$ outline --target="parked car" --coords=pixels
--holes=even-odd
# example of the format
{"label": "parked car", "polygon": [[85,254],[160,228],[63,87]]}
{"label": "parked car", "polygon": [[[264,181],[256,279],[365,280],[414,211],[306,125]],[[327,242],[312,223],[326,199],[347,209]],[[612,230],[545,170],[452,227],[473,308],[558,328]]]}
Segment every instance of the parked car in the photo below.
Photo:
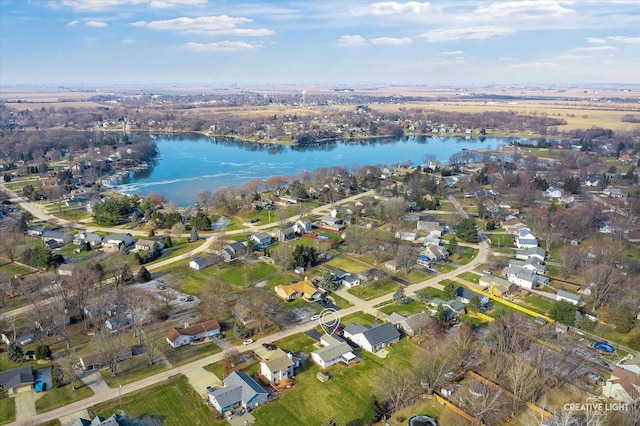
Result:
{"label": "parked car", "polygon": [[262,346],[266,349],[271,351],[276,349],[276,345],[267,343],[263,343]]}
{"label": "parked car", "polygon": [[315,321],[320,319],[320,315],[316,315],[318,314],[314,315],[311,317],[311,321]]}
{"label": "parked car", "polygon": [[254,224],[252,223],[256,223],[261,219],[256,218],[254,218],[250,220],[249,223]]}
{"label": "parked car", "polygon": [[244,341],[243,344],[244,345],[249,345],[255,342],[254,341],[253,339],[248,339]]}

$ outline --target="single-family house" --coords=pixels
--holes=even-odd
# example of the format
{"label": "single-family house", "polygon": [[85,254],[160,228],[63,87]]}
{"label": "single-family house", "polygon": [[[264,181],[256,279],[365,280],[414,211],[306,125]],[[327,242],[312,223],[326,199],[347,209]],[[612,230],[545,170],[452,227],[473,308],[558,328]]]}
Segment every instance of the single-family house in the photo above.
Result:
{"label": "single-family house", "polygon": [[385,268],[388,269],[393,272],[396,272],[402,269],[402,267],[398,265],[395,259],[392,259],[385,262]]}
{"label": "single-family house", "polygon": [[245,243],[241,242],[234,242],[223,247],[219,254],[226,261],[230,261],[235,259],[246,254],[247,250]]}
{"label": "single-family house", "polygon": [[87,242],[93,247],[98,245],[102,243],[103,238],[99,235],[91,232],[81,232],[76,234],[73,240],[73,243],[79,245],[83,244]]}
{"label": "single-family house", "polygon": [[561,188],[555,187],[548,187],[545,191],[544,193],[545,197],[553,199],[558,199],[562,197],[563,190]]}
{"label": "single-family house", "polygon": [[423,245],[425,246],[434,245],[439,246],[437,245],[442,245],[442,239],[437,235],[433,234],[429,234],[424,237],[423,241]]}
{"label": "single-family house", "polygon": [[538,259],[533,257],[523,261],[511,259],[509,262],[509,266],[514,266],[526,269],[540,275],[544,275],[547,271],[547,267]]}
{"label": "single-family house", "polygon": [[130,313],[122,317],[112,317],[105,320],[105,324],[106,328],[113,332],[117,331],[122,328],[128,326],[132,321],[132,317]]}
{"label": "single-family house", "polygon": [[213,265],[220,263],[220,256],[216,253],[211,253],[207,255],[202,257],[197,257],[189,262],[189,268],[196,270],[201,270]]}
{"label": "single-family house", "polygon": [[438,306],[442,305],[444,310],[445,320],[449,321],[450,320],[462,314],[464,314],[465,310],[465,306],[458,298],[446,301],[436,297],[431,300],[429,304],[429,315],[434,316],[437,314]]}
{"label": "single-family house", "polygon": [[48,229],[50,229],[42,225],[34,225],[29,227],[28,227],[26,232],[28,236],[35,236],[39,237],[43,235],[44,232]]}
{"label": "single-family house", "polygon": [[621,198],[623,194],[620,188],[607,188],[602,191],[602,195],[609,197],[616,198]]}
{"label": "single-family house", "polygon": [[502,275],[506,277],[508,281],[514,284],[518,287],[526,289],[531,289],[537,286],[538,280],[538,275],[532,271],[519,266],[508,266],[503,270]]}
{"label": "single-family house", "polygon": [[66,233],[62,231],[49,229],[45,229],[40,237],[44,242],[52,240],[61,245],[67,244],[73,241],[74,237],[72,234]]}
{"label": "single-family house", "polygon": [[573,293],[563,290],[558,290],[556,294],[556,301],[567,301],[575,305],[579,305],[582,301],[582,296],[578,294]]}
{"label": "single-family house", "polygon": [[439,261],[444,260],[448,258],[449,254],[448,250],[444,247],[432,244],[426,246],[422,253],[427,256],[429,260],[434,261]]}
{"label": "single-family house", "polygon": [[371,268],[357,273],[358,278],[362,281],[367,282],[372,281],[376,281],[382,278],[383,276],[383,272],[375,268]]}
{"label": "single-family house", "polygon": [[298,220],[293,226],[295,232],[299,234],[303,234],[308,233],[312,231],[313,227],[311,222],[307,221]]}
{"label": "single-family house", "polygon": [[438,237],[442,236],[442,233],[444,229],[440,222],[436,220],[418,220],[416,227],[417,231],[421,232],[425,232],[430,234],[432,233]]}
{"label": "single-family house", "polygon": [[355,274],[349,274],[342,279],[342,283],[345,287],[350,288],[352,288],[360,285],[361,281],[359,277]]}
{"label": "single-family house", "polygon": [[131,423],[124,417],[119,414],[115,413],[111,417],[106,418],[99,416],[94,417],[93,420],[88,420],[83,418],[79,418],[70,426],[112,426],[127,425]]}
{"label": "single-family house", "polygon": [[[108,364],[103,353],[93,353],[93,354],[82,356],[79,359],[83,371],[92,371],[97,370]],[[131,358],[133,355],[131,348],[125,345],[121,345],[120,347],[113,349],[117,350],[117,363],[127,359]]]}
{"label": "single-family house", "polygon": [[219,323],[215,319],[192,325],[185,324],[185,327],[181,328],[177,327],[172,328],[166,335],[167,342],[174,348],[189,344],[196,341],[217,335],[221,330]]}
{"label": "single-family house", "polygon": [[636,375],[640,376],[640,356],[636,355],[629,355],[631,354],[625,356],[622,360],[615,364],[622,369],[632,373]]}
{"label": "single-family house", "polygon": [[288,227],[277,231],[276,232],[275,236],[278,241],[283,242],[290,241],[296,238],[296,233],[294,228],[292,227]]}
{"label": "single-family house", "polygon": [[331,275],[334,281],[340,284],[342,284],[342,280],[347,276],[350,274],[340,268],[336,268],[331,271]]}
{"label": "single-family house", "polygon": [[244,372],[233,372],[223,380],[224,387],[208,392],[209,400],[216,409],[222,414],[230,410],[241,406],[248,410],[254,409],[260,405],[266,403],[269,395],[257,382]]}
{"label": "single-family house", "polygon": [[10,395],[14,395],[20,393],[28,392],[32,390],[34,382],[35,382],[33,372],[31,366],[24,366],[13,369],[4,371],[0,371],[0,390],[6,391]]}
{"label": "single-family house", "polygon": [[457,300],[458,300],[465,305],[469,304],[471,300],[474,296],[477,296],[481,305],[483,306],[489,304],[489,299],[488,297],[475,292],[465,287],[460,286],[456,290],[457,296]]}
{"label": "single-family house", "polygon": [[273,210],[275,209],[271,201],[269,200],[264,200],[266,201],[259,200],[261,201],[255,201],[250,204],[257,210]]}
{"label": "single-family house", "polygon": [[409,232],[401,232],[399,231],[395,233],[395,238],[404,241],[413,242],[417,240],[419,236],[415,233]]}
{"label": "single-family house", "polygon": [[140,239],[135,242],[135,244],[134,248],[139,251],[146,252],[151,252],[156,251],[160,249],[158,242],[152,240],[144,239]]}
{"label": "single-family house", "polygon": [[66,264],[66,263],[58,266],[57,271],[58,275],[63,276],[73,276],[76,272],[77,274],[77,268],[75,265],[71,264]]}
{"label": "single-family house", "polygon": [[519,236],[517,236],[514,241],[517,248],[522,249],[526,249],[530,248],[537,247],[539,243],[537,239],[535,238],[522,238]]}
{"label": "single-family house", "polygon": [[279,285],[274,288],[275,291],[278,296],[287,301],[295,300],[299,298],[303,298],[309,300],[315,300],[320,298],[323,292],[315,286],[308,278],[302,281],[288,285]]}
{"label": "single-family house", "polygon": [[585,185],[591,187],[596,187],[598,184],[601,178],[599,175],[594,175],[596,176],[588,176],[585,181]]}
{"label": "single-family house", "polygon": [[514,288],[514,284],[505,279],[493,275],[491,276],[482,276],[479,281],[480,286],[484,288],[487,292],[493,296],[500,297],[504,297],[508,295],[512,292]]}
{"label": "single-family house", "polygon": [[391,322],[379,323],[372,326],[366,326],[355,323],[347,324],[344,330],[344,336],[368,351],[373,353],[379,350],[399,341],[400,334]]}
{"label": "single-family house", "polygon": [[256,243],[256,248],[259,249],[263,249],[269,246],[272,242],[272,236],[265,232],[259,232],[259,233],[252,235],[251,235],[250,239]]}
{"label": "single-family house", "polygon": [[132,236],[130,233],[124,234],[119,234],[116,233],[105,236],[103,239],[103,246],[109,248],[114,248],[118,249],[121,247],[128,247],[132,245],[134,241]]}
{"label": "single-family house", "polygon": [[602,394],[604,397],[611,398],[622,403],[629,404],[638,401],[638,395],[640,395],[640,376],[624,370],[618,367],[614,367],[610,377],[602,387]]}
{"label": "single-family house", "polygon": [[294,375],[295,362],[289,355],[281,349],[278,348],[274,351],[272,351],[260,361],[260,375],[264,377],[272,383],[278,383],[292,379]]}
{"label": "single-family house", "polygon": [[324,334],[320,339],[321,348],[312,352],[311,353],[311,359],[323,369],[327,368],[340,362],[342,362],[348,365],[356,359],[356,357],[353,353],[350,345],[339,337],[326,334]]}
{"label": "single-family house", "polygon": [[522,260],[526,260],[532,258],[538,259],[541,263],[545,260],[546,256],[546,252],[543,248],[537,247],[532,247],[521,250],[516,251],[516,258]]}
{"label": "single-family house", "polygon": [[389,320],[398,330],[407,335],[413,337],[419,335],[421,331],[427,324],[429,317],[427,313],[423,312],[413,314],[409,316],[405,316],[394,312],[389,316]]}

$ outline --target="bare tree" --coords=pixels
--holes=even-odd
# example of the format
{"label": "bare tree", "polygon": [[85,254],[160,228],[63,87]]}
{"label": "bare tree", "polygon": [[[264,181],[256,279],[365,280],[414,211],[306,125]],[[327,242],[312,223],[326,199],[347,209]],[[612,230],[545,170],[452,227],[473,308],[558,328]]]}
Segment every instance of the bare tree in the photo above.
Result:
{"label": "bare tree", "polygon": [[446,350],[442,347],[433,347],[431,350],[419,351],[414,358],[414,376],[421,386],[425,389],[428,394],[432,394],[439,386],[446,382],[447,373],[452,372],[454,366],[452,360],[448,355]]}
{"label": "bare tree", "polygon": [[172,227],[171,229],[171,233],[174,237],[178,238],[179,237],[184,233],[186,229],[185,225],[181,222],[176,222]]}
{"label": "bare tree", "polygon": [[453,364],[459,368],[462,369],[472,361],[475,355],[478,345],[477,339],[471,327],[467,324],[462,324],[448,340],[448,346],[451,356]]}
{"label": "bare tree", "polygon": [[22,232],[7,230],[9,229],[0,229],[0,254],[1,254],[12,262],[14,261],[25,248],[26,240],[24,235]]}
{"label": "bare tree", "polygon": [[393,363],[391,366],[383,370],[374,380],[374,387],[381,396],[383,400],[388,401],[390,407],[395,410],[402,408],[416,393],[419,385],[416,381],[416,377],[410,369],[402,369]]}
{"label": "bare tree", "polygon": [[582,258],[581,252],[578,247],[574,246],[568,246],[564,245],[560,250],[560,270],[562,274],[563,278],[567,279],[573,274],[575,273],[577,269],[580,265]]}
{"label": "bare tree", "polygon": [[124,299],[127,310],[131,317],[131,323],[134,335],[134,336],[138,337],[139,344],[143,344],[142,328],[145,322],[148,321],[153,305],[153,298],[148,292],[142,289],[134,288],[126,288],[123,292]]}
{"label": "bare tree", "polygon": [[407,204],[406,200],[402,197],[390,197],[384,204],[384,218],[391,226],[392,230],[394,230],[398,227],[407,211]]}
{"label": "bare tree", "polygon": [[68,380],[71,386],[73,391],[77,390],[76,385],[82,371],[79,357],[73,353],[59,359],[57,362],[63,372],[65,379]]}
{"label": "bare tree", "polygon": [[585,271],[585,282],[591,291],[592,303],[592,308],[594,311],[601,307],[603,304],[610,300],[610,298],[619,288],[624,278],[613,264],[598,264],[600,265],[595,265]]}
{"label": "bare tree", "polygon": [[235,348],[231,348],[224,351],[223,356],[223,377],[227,377],[230,373],[237,370],[242,359],[242,354]]}
{"label": "bare tree", "polygon": [[122,334],[112,334],[106,328],[102,328],[94,335],[94,343],[100,358],[101,362],[109,367],[112,377],[117,376],[117,364],[122,358],[125,351],[130,350],[124,343],[122,336]]}
{"label": "bare tree", "polygon": [[234,300],[235,298],[233,290],[228,282],[212,277],[206,282],[200,295],[200,308],[202,317],[213,319],[223,317],[225,312],[228,312],[230,302]]}
{"label": "bare tree", "polygon": [[162,354],[162,347],[166,346],[166,330],[160,323],[155,325],[146,327],[145,329],[141,329],[142,337],[142,341],[145,346],[147,357],[148,357],[149,365],[153,365],[157,360],[159,354]]}
{"label": "bare tree", "polygon": [[522,400],[533,402],[537,399],[544,386],[544,377],[541,377],[540,373],[537,368],[532,365],[531,361],[518,354],[514,356],[506,372],[506,376],[512,393]]}
{"label": "bare tree", "polygon": [[486,424],[491,424],[498,423],[502,416],[502,414],[509,404],[509,400],[505,395],[503,390],[499,388],[494,388],[484,383],[477,381],[473,381],[469,388],[476,398],[472,402],[469,413],[474,416],[477,421],[482,421]]}

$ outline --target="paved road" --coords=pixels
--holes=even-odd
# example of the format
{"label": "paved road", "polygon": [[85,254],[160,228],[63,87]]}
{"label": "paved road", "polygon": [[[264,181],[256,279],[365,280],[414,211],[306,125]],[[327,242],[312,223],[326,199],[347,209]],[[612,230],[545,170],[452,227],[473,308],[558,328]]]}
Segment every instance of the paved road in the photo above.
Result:
{"label": "paved road", "polygon": [[[166,380],[171,377],[181,374],[189,374],[205,366],[223,359],[223,353],[218,353],[143,379],[127,385],[123,385],[121,391],[122,395],[129,394]],[[41,414],[16,422],[16,425],[32,425],[56,419],[70,412],[76,412],[90,407],[96,404],[118,398],[120,389],[114,388],[102,393],[46,413]],[[473,261],[448,274],[438,276],[407,287],[406,291],[407,295],[421,289],[432,286],[439,287],[438,282],[446,277],[470,271],[487,261],[490,249],[486,238],[482,237],[479,246],[479,253]],[[255,350],[261,347],[262,343],[271,343],[289,336],[307,331],[318,326],[317,322],[310,322],[283,330],[257,340],[253,344],[241,347],[242,350]],[[341,317],[360,311],[372,309],[377,305],[390,300],[393,295],[385,295],[368,301],[358,300],[354,306],[339,311]]]}

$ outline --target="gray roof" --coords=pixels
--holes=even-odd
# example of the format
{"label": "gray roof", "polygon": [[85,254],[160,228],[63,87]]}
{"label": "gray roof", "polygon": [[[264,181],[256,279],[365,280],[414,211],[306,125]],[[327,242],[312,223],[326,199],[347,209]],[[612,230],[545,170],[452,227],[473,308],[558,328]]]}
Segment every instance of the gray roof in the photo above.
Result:
{"label": "gray roof", "polygon": [[347,353],[351,352],[352,350],[351,346],[347,343],[343,341],[341,342],[333,337],[325,334],[321,339],[330,344],[313,352],[325,362],[338,358]]}
{"label": "gray roof", "polygon": [[470,300],[475,296],[479,296],[478,297],[480,300],[483,296],[465,287],[459,286],[456,290],[458,297],[461,297],[465,299]]}
{"label": "gray roof", "polygon": [[401,322],[405,321],[407,318],[407,317],[401,314],[394,312],[390,314],[388,318],[390,322],[395,324]]}
{"label": "gray roof", "polygon": [[422,312],[416,313],[408,317],[404,322],[410,329],[414,331],[418,330],[425,325],[429,317],[427,313]]}
{"label": "gray roof", "polygon": [[369,329],[369,327],[356,323],[350,323],[345,326],[344,333],[352,335],[363,333]]}
{"label": "gray roof", "polygon": [[271,237],[268,233],[264,232],[261,232],[254,234],[253,237],[259,240],[268,239],[266,238],[271,238]]}
{"label": "gray roof", "polygon": [[572,300],[579,302],[581,300],[581,296],[578,294],[573,293],[563,290],[558,290],[556,294],[560,297]]}
{"label": "gray roof", "polygon": [[400,334],[390,321],[385,323],[376,324],[363,333],[366,340],[373,346],[393,340],[400,337]]}
{"label": "gray roof", "polygon": [[254,380],[244,372],[233,372],[223,380],[225,386],[234,387],[241,386],[242,392],[242,402],[245,404],[252,400],[257,394],[267,394],[267,392]]}
{"label": "gray roof", "polygon": [[545,250],[540,247],[530,247],[519,252],[519,254],[528,255],[532,255],[537,254],[543,257],[543,259],[546,255],[546,254]]}
{"label": "gray roof", "polygon": [[240,385],[236,385],[232,386],[226,386],[209,393],[218,403],[221,408],[224,408],[236,404],[240,403],[242,399],[242,395],[243,387]]}
{"label": "gray roof", "polygon": [[0,387],[7,390],[19,385],[26,384],[34,384],[34,378],[32,368],[31,366],[24,366],[14,369],[0,372]]}

